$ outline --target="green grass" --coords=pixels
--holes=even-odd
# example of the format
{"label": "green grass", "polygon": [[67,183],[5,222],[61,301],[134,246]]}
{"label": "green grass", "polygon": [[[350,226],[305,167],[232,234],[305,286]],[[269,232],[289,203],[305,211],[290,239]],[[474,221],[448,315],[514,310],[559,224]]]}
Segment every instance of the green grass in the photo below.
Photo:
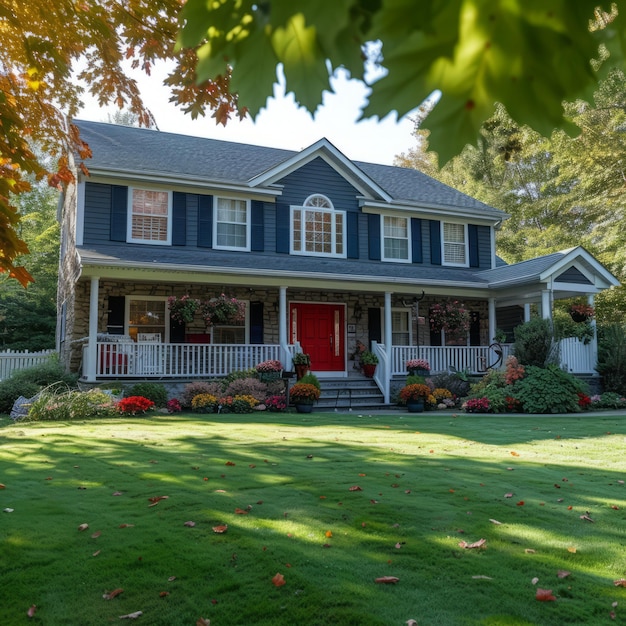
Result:
{"label": "green grass", "polygon": [[[626,624],[626,588],[615,587],[612,581],[626,577],[626,416],[481,416],[434,413],[381,415],[264,413],[247,416],[159,416],[74,423],[17,423],[0,420],[0,554],[0,624],[95,625],[119,622],[119,616],[142,610],[138,623],[167,626],[192,625],[202,616],[214,626],[401,625],[414,618],[421,625]],[[536,601],[536,587],[553,590],[556,602]],[[486,539],[486,548],[464,549],[458,543]],[[395,586],[374,583],[382,575],[400,578]],[[276,572],[283,575],[287,584],[278,588],[271,583]],[[110,601],[101,597],[118,587],[125,591]],[[229,532],[216,535],[211,527],[227,523]],[[151,508],[149,497],[169,496]],[[38,613],[30,620],[26,610],[35,603]],[[557,578],[559,569],[571,572],[567,578]]]}

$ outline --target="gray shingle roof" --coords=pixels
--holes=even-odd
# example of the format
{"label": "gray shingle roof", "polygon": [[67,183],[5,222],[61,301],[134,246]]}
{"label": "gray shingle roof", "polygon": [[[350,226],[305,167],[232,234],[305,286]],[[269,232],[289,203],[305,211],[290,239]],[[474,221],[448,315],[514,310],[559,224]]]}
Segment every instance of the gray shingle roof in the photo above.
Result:
{"label": "gray shingle roof", "polygon": [[[93,158],[85,161],[86,166],[92,169],[173,176],[179,175],[208,182],[243,184],[299,154],[295,151],[168,133],[147,129],[87,121],[76,121],[82,136],[92,149]],[[355,166],[398,202],[422,203],[430,206],[455,207],[474,210],[477,214],[489,212],[492,218],[496,210],[416,170],[405,168],[361,162],[352,162]]]}
{"label": "gray shingle roof", "polygon": [[521,282],[535,280],[546,270],[563,258],[570,250],[565,250],[513,264],[501,266],[480,272],[479,275],[493,285],[502,282]]}

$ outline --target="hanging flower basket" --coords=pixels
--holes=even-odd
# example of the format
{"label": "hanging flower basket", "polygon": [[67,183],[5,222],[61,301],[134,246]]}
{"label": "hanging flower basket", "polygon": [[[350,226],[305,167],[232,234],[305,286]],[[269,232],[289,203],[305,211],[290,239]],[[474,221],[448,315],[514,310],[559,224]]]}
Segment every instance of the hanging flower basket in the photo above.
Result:
{"label": "hanging flower basket", "polygon": [[444,330],[449,338],[461,338],[465,336],[469,330],[471,321],[470,311],[463,304],[456,300],[433,305],[430,311],[430,322],[431,330],[437,332]]}
{"label": "hanging flower basket", "polygon": [[207,326],[212,326],[218,324],[224,325],[242,323],[245,319],[245,304],[235,298],[228,297],[222,293],[220,296],[201,303],[199,308],[202,316]]}
{"label": "hanging flower basket", "polygon": [[571,317],[574,322],[579,323],[584,322],[588,320],[593,318],[595,314],[595,310],[593,306],[585,304],[575,304],[571,306],[569,311]]}
{"label": "hanging flower basket", "polygon": [[188,295],[183,295],[182,297],[170,296],[168,299],[168,307],[170,311],[170,316],[173,321],[179,324],[187,323],[191,323],[197,310],[200,305],[200,301],[196,299],[192,298]]}

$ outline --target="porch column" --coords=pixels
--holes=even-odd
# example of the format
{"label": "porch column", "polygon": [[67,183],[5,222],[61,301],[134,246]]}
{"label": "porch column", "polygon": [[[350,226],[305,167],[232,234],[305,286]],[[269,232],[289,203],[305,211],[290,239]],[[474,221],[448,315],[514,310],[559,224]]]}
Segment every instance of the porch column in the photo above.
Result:
{"label": "porch column", "polygon": [[541,295],[541,312],[542,318],[547,319],[552,319],[551,302],[551,295],[550,290],[542,290]]}
{"label": "porch column", "polygon": [[291,355],[288,349],[287,328],[287,302],[286,297],[287,287],[281,286],[279,289],[279,311],[278,315],[279,323],[279,344],[282,350],[282,362],[287,370],[291,370],[292,363],[291,360]]}
{"label": "porch column", "polygon": [[390,401],[390,378],[391,374],[393,353],[392,336],[392,317],[391,296],[391,292],[385,292],[384,301],[384,338],[385,350],[387,357],[387,362],[383,371],[384,373],[383,386],[384,401],[387,405]]}
{"label": "porch column", "polygon": [[488,301],[488,308],[489,340],[489,344],[495,340],[496,330],[496,299],[492,297]]}
{"label": "porch column", "polygon": [[[594,365],[597,364],[598,356],[597,328],[596,324],[596,320],[595,315],[591,320],[590,324],[593,332],[593,335],[590,343],[592,354],[592,362]],[[587,304],[595,308],[595,298],[594,294],[589,294],[587,297]]]}
{"label": "porch column", "polygon": [[530,321],[531,315],[531,307],[530,303],[525,303],[524,306],[524,322],[526,322]]}
{"label": "porch column", "polygon": [[97,360],[97,342],[98,320],[99,284],[99,277],[92,277],[90,285],[89,323],[87,355],[87,362],[83,366],[85,377],[88,382],[96,382]]}

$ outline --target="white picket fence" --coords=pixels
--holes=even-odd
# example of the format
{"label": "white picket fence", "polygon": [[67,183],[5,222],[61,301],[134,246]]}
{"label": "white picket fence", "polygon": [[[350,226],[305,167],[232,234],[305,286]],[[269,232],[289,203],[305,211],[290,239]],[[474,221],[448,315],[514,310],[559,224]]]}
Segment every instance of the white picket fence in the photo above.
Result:
{"label": "white picket fence", "polygon": [[17,351],[9,350],[0,352],[0,381],[4,380],[10,377],[14,371],[31,367],[44,363],[52,356],[57,351],[53,349],[36,352],[24,351]]}

